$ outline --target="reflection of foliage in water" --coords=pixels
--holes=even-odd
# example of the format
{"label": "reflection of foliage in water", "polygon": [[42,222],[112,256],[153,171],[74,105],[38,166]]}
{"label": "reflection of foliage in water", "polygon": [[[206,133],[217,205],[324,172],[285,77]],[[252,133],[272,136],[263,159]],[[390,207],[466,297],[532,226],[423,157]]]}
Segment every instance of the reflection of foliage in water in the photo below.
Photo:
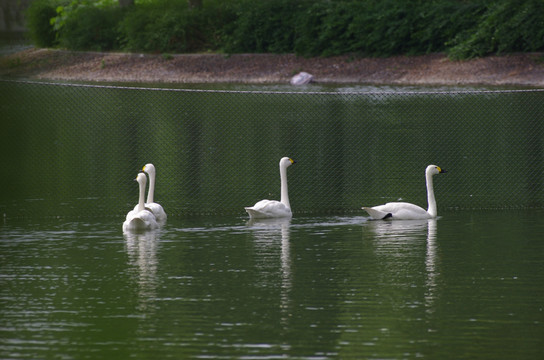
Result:
{"label": "reflection of foliage in water", "polygon": [[144,163],[153,162],[157,168],[156,200],[173,216],[193,214],[243,214],[243,208],[262,198],[279,198],[278,159],[288,155],[298,161],[289,174],[290,199],[295,214],[358,211],[362,205],[375,205],[400,198],[425,206],[424,168],[434,162],[450,172],[434,184],[439,208],[489,208],[542,206],[542,115],[544,111],[539,91],[394,92],[314,92],[204,91],[61,85],[3,82],[0,104],[4,115],[13,120],[2,124],[9,136],[1,145],[4,165],[14,171],[0,180],[7,196],[0,205],[8,216],[31,215],[122,215],[134,206],[136,197],[132,180]]}

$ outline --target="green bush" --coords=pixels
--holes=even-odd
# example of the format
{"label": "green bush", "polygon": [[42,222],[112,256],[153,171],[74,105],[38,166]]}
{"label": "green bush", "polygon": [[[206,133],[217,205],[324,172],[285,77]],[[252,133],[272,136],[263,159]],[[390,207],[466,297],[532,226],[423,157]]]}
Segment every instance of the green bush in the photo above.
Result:
{"label": "green bush", "polygon": [[85,50],[104,51],[116,49],[120,46],[118,36],[118,26],[123,14],[122,9],[118,7],[98,7],[90,5],[85,5],[78,7],[69,13],[58,33],[59,42],[60,46],[75,50]]}
{"label": "green bush", "polygon": [[356,15],[349,29],[352,34],[354,39],[349,45],[350,51],[374,56],[389,56],[404,53],[410,51],[411,43],[411,35],[417,25],[415,18],[419,5],[406,0],[385,0],[383,1],[373,1],[366,11]]}
{"label": "green bush", "polygon": [[484,7],[453,0],[444,0],[431,3],[423,1],[398,0],[366,1],[342,1],[330,3],[317,2],[308,9],[299,28],[295,49],[298,54],[309,56],[326,56],[353,53],[368,56],[388,56],[402,54],[410,55],[434,52],[446,51],[446,42],[462,30],[464,26],[473,26],[478,20],[477,11]]}
{"label": "green bush", "polygon": [[159,7],[145,4],[146,5],[137,6],[130,9],[123,20],[120,25],[120,30],[123,35],[123,47],[128,50],[136,51],[155,52],[173,52],[169,45],[174,41],[177,36],[178,28],[176,15],[185,12],[187,7],[179,8],[166,8],[162,6]]}
{"label": "green bush", "polygon": [[354,19],[357,14],[364,13],[367,8],[365,2],[334,2],[330,3],[322,2],[316,2],[307,8],[301,14],[297,28],[297,36],[294,46],[294,50],[297,54],[305,56],[325,56],[336,55],[350,51],[349,44],[353,42],[358,35],[353,33],[350,29]]}
{"label": "green bush", "polygon": [[228,32],[225,38],[224,51],[229,52],[238,53],[242,52],[251,53],[289,53],[293,52],[295,39],[295,31],[301,9],[308,1],[286,0],[267,0],[265,1],[243,1],[239,3],[237,18],[235,22],[230,26],[232,30]]}
{"label": "green bush", "polygon": [[417,20],[418,26],[412,35],[412,43],[417,46],[417,53],[424,53],[443,52],[448,49],[448,42],[458,36],[464,36],[477,25],[486,8],[482,1],[465,2],[456,0],[448,0],[439,2],[432,6],[421,6],[419,11]]}
{"label": "green bush", "polygon": [[540,51],[544,49],[544,0],[505,0],[495,2],[489,7],[488,11],[483,14],[479,23],[472,28],[473,32],[466,32],[455,37],[450,43],[449,56],[455,59],[464,59],[484,56],[495,53],[500,54],[514,52],[525,52]]}
{"label": "green bush", "polygon": [[189,9],[186,2],[164,2],[160,4],[144,4],[131,8],[121,23],[120,28],[124,38],[123,47],[128,50],[152,52],[172,52],[176,53],[195,52],[210,50],[218,50],[221,42],[223,23],[232,21],[234,13],[228,6],[223,6],[219,3],[209,3],[201,9]]}
{"label": "green bush", "polygon": [[35,46],[42,47],[52,47],[55,45],[56,35],[51,23],[51,19],[57,15],[56,10],[58,3],[52,0],[37,0],[32,2],[27,10],[26,14],[28,33],[31,40]]}
{"label": "green bush", "polygon": [[135,5],[122,10],[114,0],[37,0],[32,3],[27,16],[31,37],[37,46],[60,46],[76,50],[119,50],[171,53],[180,53],[210,51],[234,53],[294,53],[304,56],[328,56],[346,54],[359,54],[365,56],[384,56],[446,52],[453,58],[462,59],[497,53],[544,51],[544,0],[277,0],[204,0],[202,9],[189,9],[187,0],[137,0]]}

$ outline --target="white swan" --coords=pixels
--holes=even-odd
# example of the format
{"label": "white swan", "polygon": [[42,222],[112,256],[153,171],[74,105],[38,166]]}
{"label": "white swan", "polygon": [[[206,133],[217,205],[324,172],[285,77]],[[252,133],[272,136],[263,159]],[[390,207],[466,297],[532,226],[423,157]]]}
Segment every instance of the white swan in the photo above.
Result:
{"label": "white swan", "polygon": [[440,173],[444,173],[447,171],[435,165],[430,165],[425,169],[428,204],[428,211],[414,204],[402,202],[393,202],[378,206],[372,207],[362,207],[373,219],[390,219],[411,220],[435,218],[437,217],[437,208],[433,186],[433,176]]}
{"label": "white swan", "polygon": [[136,209],[131,211],[127,214],[126,219],[123,224],[123,231],[136,231],[149,230],[158,228],[158,224],[155,217],[152,212],[145,208],[145,200],[144,202],[146,184],[147,180],[146,176],[142,171],[137,175],[136,180],[139,184],[139,202]]}
{"label": "white swan", "polygon": [[[149,210],[155,215],[156,219],[159,223],[163,223],[167,221],[167,216],[163,208],[160,204],[154,202],[154,192],[155,184],[156,170],[153,164],[149,163],[143,167],[143,171],[148,174],[149,178],[149,188],[147,198],[147,200],[145,204],[145,208]],[[136,205],[134,209],[135,210],[137,209],[138,205]]]}
{"label": "white swan", "polygon": [[288,157],[283,157],[279,162],[281,186],[281,201],[271,200],[261,200],[251,207],[244,207],[251,219],[276,218],[291,218],[292,216],[288,195],[287,178],[287,168],[296,162]]}

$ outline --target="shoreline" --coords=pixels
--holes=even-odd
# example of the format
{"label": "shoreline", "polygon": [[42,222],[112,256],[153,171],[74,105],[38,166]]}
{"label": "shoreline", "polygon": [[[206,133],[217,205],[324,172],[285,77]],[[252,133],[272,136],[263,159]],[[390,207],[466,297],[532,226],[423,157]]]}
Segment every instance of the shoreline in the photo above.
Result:
{"label": "shoreline", "polygon": [[544,87],[544,53],[528,53],[489,57],[460,61],[452,61],[444,54],[432,54],[416,56],[398,56],[386,58],[365,58],[346,55],[326,58],[304,58],[289,54],[150,54],[83,52],[31,48],[0,56],[0,77],[61,81],[148,83],[194,84],[205,83],[286,84],[298,72],[304,71],[313,75],[315,83],[387,85],[468,85]]}

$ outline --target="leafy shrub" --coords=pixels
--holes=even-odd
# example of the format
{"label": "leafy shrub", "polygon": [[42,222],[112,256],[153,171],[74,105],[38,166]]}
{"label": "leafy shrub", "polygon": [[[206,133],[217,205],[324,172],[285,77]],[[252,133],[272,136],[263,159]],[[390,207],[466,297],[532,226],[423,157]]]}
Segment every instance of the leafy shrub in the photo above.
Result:
{"label": "leafy shrub", "polygon": [[350,32],[353,34],[354,40],[349,47],[351,51],[374,56],[388,56],[403,53],[410,50],[411,42],[411,35],[417,25],[414,16],[418,8],[418,4],[405,0],[401,1],[389,0],[371,2],[367,11],[357,14],[349,28]]}
{"label": "leafy shrub", "polygon": [[126,15],[120,26],[124,39],[124,49],[152,52],[196,52],[204,50],[217,50],[221,42],[220,38],[222,34],[221,28],[224,22],[232,21],[233,11],[227,6],[221,6],[219,2],[207,4],[201,9],[188,9],[187,2],[165,2],[158,4],[143,4],[132,8]]}
{"label": "leafy shrub", "polygon": [[289,0],[268,0],[266,1],[244,1],[239,3],[237,18],[229,28],[233,29],[226,34],[224,47],[225,51],[237,53],[243,52],[254,53],[288,53],[293,52],[295,39],[295,30],[301,8],[305,1]]}
{"label": "leafy shrub", "polygon": [[462,59],[485,56],[494,53],[500,54],[510,52],[527,52],[544,50],[544,0],[506,0],[493,3],[485,13],[478,24],[474,27],[472,32],[456,36],[450,43],[449,56],[455,59]]}
{"label": "leafy shrub", "polygon": [[335,55],[350,51],[349,49],[350,45],[358,35],[353,33],[350,28],[356,15],[366,11],[367,7],[364,2],[357,3],[353,2],[335,2],[331,3],[323,2],[316,2],[303,11],[297,28],[297,36],[294,47],[295,52],[300,55],[307,56],[326,56]]}
{"label": "leafy shrub", "polygon": [[425,53],[442,52],[447,50],[449,41],[459,35],[464,34],[472,29],[477,25],[486,9],[485,5],[481,2],[463,2],[455,0],[445,0],[434,4],[434,6],[425,6],[423,3],[418,10],[416,21],[418,25],[412,34],[411,39],[411,51],[408,53]]}
{"label": "leafy shrub", "polygon": [[119,48],[118,33],[117,28],[122,16],[122,10],[118,7],[99,7],[91,5],[85,5],[78,7],[69,14],[59,31],[59,44],[64,47],[75,50],[92,50],[99,51],[110,50]]}
{"label": "leafy shrub", "polygon": [[185,16],[187,9],[186,5],[174,7],[156,6],[146,4],[134,7],[127,13],[120,26],[121,31],[124,37],[123,45],[125,49],[130,50],[153,52],[175,52],[181,46],[174,46],[176,41],[183,33],[183,27],[179,18]]}
{"label": "leafy shrub", "polygon": [[297,37],[294,50],[299,54],[307,56],[326,56],[353,53],[374,56],[389,56],[399,54],[417,54],[444,51],[448,40],[458,32],[467,22],[471,26],[477,21],[476,17],[466,11],[471,6],[455,0],[444,0],[431,3],[422,1],[396,0],[368,1],[357,1],[316,2],[307,9],[297,30]]}
{"label": "leafy shrub", "polygon": [[29,36],[34,44],[39,47],[51,47],[55,45],[56,35],[51,23],[51,19],[57,15],[56,11],[57,3],[52,0],[37,0],[32,2],[27,10],[26,15],[28,31]]}
{"label": "leafy shrub", "polygon": [[58,45],[77,50],[99,50],[124,49],[132,51],[175,53],[211,51],[223,51],[231,53],[294,53],[305,56],[330,56],[350,53],[368,56],[389,56],[403,54],[417,54],[446,51],[453,58],[461,59],[497,53],[540,51],[544,49],[544,0],[277,0],[204,0],[202,9],[189,8],[187,0],[136,0],[136,5],[121,10],[116,0],[34,0],[27,15],[31,37],[37,46],[49,46]]}

